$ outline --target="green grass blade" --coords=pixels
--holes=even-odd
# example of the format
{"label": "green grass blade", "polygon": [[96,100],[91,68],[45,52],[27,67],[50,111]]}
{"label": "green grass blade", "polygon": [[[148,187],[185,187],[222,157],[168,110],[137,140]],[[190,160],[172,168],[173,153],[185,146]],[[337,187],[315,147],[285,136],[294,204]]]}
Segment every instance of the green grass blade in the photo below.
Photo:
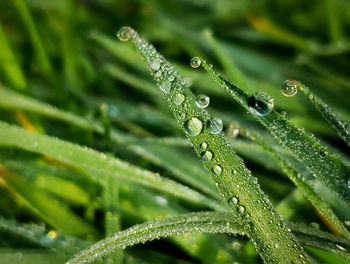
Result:
{"label": "green grass blade", "polygon": [[30,12],[25,1],[23,0],[16,0],[14,1],[13,1],[19,13],[24,25],[26,26],[29,35],[38,60],[38,62],[44,74],[45,74],[50,78],[54,77],[53,76],[53,72],[47,55],[45,47],[39,36],[37,29],[33,20]]}
{"label": "green grass blade", "polygon": [[24,224],[11,220],[0,217],[0,228],[1,232],[7,232],[12,235],[16,236],[21,239],[24,239],[29,242],[47,248],[54,249],[65,254],[66,255],[71,256],[75,254],[79,251],[87,247],[90,243],[86,241],[70,236],[64,235],[58,231],[50,230],[46,230],[44,226],[33,224]]}
{"label": "green grass blade", "polygon": [[34,185],[26,181],[20,177],[0,167],[0,172],[1,180],[5,182],[6,187],[8,188],[28,206],[28,207],[53,226],[66,233],[72,235],[85,235],[89,234],[94,235],[98,234],[96,229],[85,222],[51,196]]}
{"label": "green grass blade", "polygon": [[349,203],[350,201],[350,194],[348,186],[348,181],[349,169],[341,162],[337,156],[330,152],[315,139],[302,130],[297,128],[288,120],[274,110],[264,116],[259,116],[253,113],[248,106],[248,102],[251,97],[252,96],[229,82],[219,75],[204,61],[202,61],[202,65],[215,80],[237,101],[256,119],[267,128],[270,133],[276,138],[281,145],[290,150],[294,157],[307,167],[307,169],[320,181],[325,185],[330,187],[332,190]]}
{"label": "green grass blade", "polygon": [[27,88],[27,85],[26,80],[24,76],[20,67],[17,62],[14,54],[8,42],[8,38],[6,36],[1,23],[0,24],[0,55],[1,63],[0,67],[4,73],[8,80],[15,88],[23,90]]}
{"label": "green grass blade", "polygon": [[302,192],[316,209],[332,224],[335,229],[343,235],[350,240],[350,233],[328,204],[316,193],[307,181],[303,180],[298,176],[298,172],[280,155],[273,148],[269,146],[264,141],[260,136],[244,129],[240,129],[240,133],[246,137],[249,138],[257,143],[270,153],[270,154],[276,161],[280,166],[289,178]]}
{"label": "green grass blade", "polygon": [[311,92],[309,88],[300,82],[298,81],[290,80],[285,81],[291,84],[291,85],[296,86],[295,88],[301,91],[310,101],[322,115],[331,126],[335,129],[338,134],[347,144],[350,148],[350,127],[349,123],[341,119],[325,102],[313,93]]}
{"label": "green grass blade", "polygon": [[[261,190],[259,185],[255,182],[250,172],[245,166],[243,160],[235,154],[222,134],[218,133],[210,133],[205,127],[210,118],[209,114],[203,109],[197,107],[195,102],[196,98],[186,86],[184,80],[165,59],[162,55],[158,54],[156,50],[146,41],[140,38],[133,29],[125,27],[121,29],[120,34],[133,39],[133,43],[138,51],[146,62],[152,75],[160,88],[164,92],[163,94],[181,127],[186,133],[196,152],[200,157],[203,151],[211,151],[212,157],[204,165],[211,175],[221,193],[228,202],[232,210],[239,213],[242,218],[246,223],[246,231],[255,244],[258,251],[263,259],[268,263],[291,261],[301,262],[303,258],[307,262],[305,254],[294,237],[287,230],[279,216],[273,209],[271,204]],[[204,148],[203,143],[207,146]],[[236,198],[239,203],[236,203]]]}
{"label": "green grass blade", "polygon": [[214,209],[223,210],[224,207],[217,202],[187,187],[165,178],[159,176],[149,171],[143,170],[126,162],[113,158],[107,156],[91,149],[81,147],[77,145],[43,135],[36,134],[23,129],[0,122],[0,145],[16,147],[25,150],[50,156],[58,160],[82,169],[91,176],[91,178],[102,184],[106,184],[108,180],[112,178],[130,181],[144,185],[172,194],[176,197],[206,205]]}
{"label": "green grass blade", "polygon": [[[214,197],[221,199],[214,185],[205,175],[205,171],[197,165],[193,165],[194,159],[183,159],[183,154],[179,151],[168,148],[169,144],[173,144],[190,145],[182,139],[162,139],[156,138],[140,139],[111,130],[111,139],[116,143],[122,143],[127,145],[130,150],[147,158],[157,165],[164,167],[174,174],[178,178],[187,183]],[[0,107],[13,110],[23,110],[32,112],[47,116],[59,120],[64,121],[87,130],[92,130],[100,134],[104,133],[103,127],[98,123],[89,121],[65,111],[63,111],[49,105],[4,88],[0,88]]]}
{"label": "green grass blade", "polygon": [[208,212],[201,212],[199,213],[193,213],[185,214],[173,217],[169,217],[153,220],[139,225],[133,226],[95,244],[78,254],[72,259],[67,262],[67,264],[80,264],[93,261],[98,258],[106,255],[118,248],[123,248],[137,244],[157,239],[174,235],[181,235],[189,233],[198,233],[202,232],[213,233],[229,233],[239,235],[243,235],[243,231],[239,219],[235,223],[232,215],[230,215],[231,222],[226,221],[228,215],[224,214],[214,215]]}

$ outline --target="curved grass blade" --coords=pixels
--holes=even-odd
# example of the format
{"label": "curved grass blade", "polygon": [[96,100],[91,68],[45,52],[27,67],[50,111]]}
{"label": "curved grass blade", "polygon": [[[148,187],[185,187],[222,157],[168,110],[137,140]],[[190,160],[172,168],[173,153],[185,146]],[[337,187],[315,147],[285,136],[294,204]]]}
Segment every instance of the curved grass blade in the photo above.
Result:
{"label": "curved grass blade", "polygon": [[[205,176],[205,172],[197,166],[193,166],[192,160],[184,159],[183,154],[176,150],[171,149],[167,146],[174,144],[189,145],[188,141],[184,143],[184,139],[176,138],[177,139],[167,138],[161,139],[153,138],[141,139],[128,135],[123,134],[115,130],[111,130],[111,139],[116,143],[122,143],[127,145],[128,149],[149,159],[154,163],[167,169],[179,179],[213,197],[221,199],[213,183]],[[47,116],[59,120],[64,121],[84,129],[95,131],[100,134],[104,134],[104,128],[99,124],[95,122],[90,122],[80,117],[65,111],[55,108],[50,105],[19,94],[4,88],[0,88],[0,107],[13,110],[23,110],[32,112]]]}
{"label": "curved grass blade", "polygon": [[126,162],[110,157],[96,151],[54,138],[43,135],[36,134],[15,126],[12,126],[0,121],[0,145],[16,147],[25,150],[50,156],[65,163],[78,167],[87,173],[96,181],[102,184],[107,184],[108,180],[112,178],[125,180],[137,183],[169,193],[177,197],[193,202],[203,204],[217,210],[227,210],[221,204],[185,186],[168,179],[161,177],[156,174],[149,171],[143,170]]}
{"label": "curved grass blade", "polygon": [[[152,220],[139,225],[136,225],[130,228],[117,233],[113,236],[100,241],[83,251],[77,254],[74,258],[67,262],[67,264],[80,264],[92,261],[96,259],[111,253],[114,250],[157,239],[174,235],[182,235],[188,233],[197,233],[201,232],[214,233],[226,233],[236,235],[246,235],[242,223],[239,217],[235,217],[230,213],[206,212],[201,212],[197,213],[192,213]],[[345,248],[349,246],[349,242],[346,240],[319,230],[294,223],[289,223],[303,244],[339,253],[339,248],[336,252],[336,243],[342,244]],[[342,256],[348,258],[350,257],[348,253],[343,252]],[[325,240],[318,239],[321,238],[327,239],[327,244],[324,245]]]}
{"label": "curved grass blade", "polygon": [[10,172],[2,167],[0,167],[0,179],[5,185],[11,191],[32,210],[53,226],[66,233],[72,235],[86,235],[88,234],[97,235],[97,230],[92,226],[88,224],[51,196],[44,192],[39,188],[23,179],[19,176]]}
{"label": "curved grass blade", "polygon": [[115,234],[114,236],[104,239],[78,254],[72,259],[65,263],[70,264],[80,264],[90,262],[95,260],[110,253],[117,248],[123,248],[134,245],[139,243],[143,243],[157,239],[174,235],[181,235],[189,233],[198,233],[202,232],[215,233],[229,233],[239,235],[244,235],[240,220],[235,218],[236,222],[235,222],[232,215],[229,216],[230,222],[227,221],[227,214],[213,214],[209,212],[201,212],[199,213],[191,213],[172,217],[168,217],[154,220],[138,225],[132,227]]}
{"label": "curved grass blade", "polygon": [[288,120],[273,109],[269,114],[261,116],[253,113],[248,104],[249,100],[253,96],[242,90],[238,87],[232,84],[218,74],[204,61],[202,61],[202,65],[207,71],[227,92],[231,94],[233,98],[263,125],[267,128],[270,133],[276,138],[281,145],[290,150],[294,157],[299,161],[320,181],[325,185],[330,187],[340,198],[350,203],[350,194],[348,186],[348,176],[350,172],[349,168],[342,163],[337,156],[330,152],[315,139],[302,130],[297,128]]}
{"label": "curved grass blade", "polygon": [[24,224],[11,220],[0,217],[0,228],[1,232],[7,232],[18,237],[36,245],[39,245],[43,247],[53,249],[57,251],[61,252],[69,256],[71,256],[90,245],[90,243],[84,240],[79,239],[71,236],[64,235],[58,231],[52,230],[47,231],[45,227],[40,225],[32,224]]}
{"label": "curved grass blade", "polygon": [[337,216],[330,207],[313,189],[308,183],[299,176],[297,171],[293,168],[292,164],[288,164],[288,162],[271,147],[267,144],[264,141],[260,136],[244,129],[240,129],[240,133],[246,137],[256,142],[272,156],[280,166],[285,173],[294,184],[298,187],[311,203],[331,224],[335,228],[337,232],[343,235],[350,240],[350,233],[344,225],[343,223]]}
{"label": "curved grass blade", "polygon": [[268,263],[289,262],[308,262],[304,253],[297,241],[284,225],[279,215],[275,212],[267,198],[253,178],[250,171],[246,168],[243,161],[230,147],[223,135],[219,131],[212,133],[207,129],[212,119],[205,110],[196,106],[196,99],[186,85],[185,81],[165,59],[162,55],[158,54],[154,47],[144,40],[131,28],[125,27],[118,32],[120,39],[125,40],[131,38],[137,50],[146,62],[152,75],[163,94],[170,108],[173,112],[180,126],[186,133],[198,156],[206,155],[210,157],[204,165],[211,175],[221,193],[228,202],[232,210],[240,215],[246,224],[245,229],[264,261]]}
{"label": "curved grass blade", "polygon": [[350,148],[350,127],[349,123],[341,119],[326,103],[313,93],[312,93],[308,87],[301,83],[301,82],[289,79],[283,84],[287,83],[291,85],[305,94],[306,96],[316,108],[322,115],[331,126],[335,129],[338,134]]}

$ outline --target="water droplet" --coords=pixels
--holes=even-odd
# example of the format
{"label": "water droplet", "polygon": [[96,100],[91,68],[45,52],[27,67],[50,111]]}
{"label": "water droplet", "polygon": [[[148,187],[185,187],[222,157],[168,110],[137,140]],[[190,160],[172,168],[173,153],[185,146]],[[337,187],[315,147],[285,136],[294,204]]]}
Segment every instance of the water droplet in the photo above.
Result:
{"label": "water droplet", "polygon": [[158,78],[161,77],[162,74],[161,71],[156,71],[154,75],[154,76]]}
{"label": "water droplet", "polygon": [[163,81],[160,85],[161,90],[166,94],[170,92],[169,91],[171,90],[171,83],[168,81]]}
{"label": "water droplet", "polygon": [[350,177],[347,181],[347,186],[349,190],[350,188]]}
{"label": "water droplet", "polygon": [[169,81],[171,82],[175,80],[175,76],[173,75],[169,75],[168,78]]}
{"label": "water droplet", "polygon": [[339,250],[344,251],[346,251],[346,249],[340,245],[338,244],[336,244],[336,246]]}
{"label": "water droplet", "polygon": [[206,124],[207,129],[209,133],[213,134],[217,134],[221,132],[223,128],[223,123],[221,119],[216,117],[209,119]]}
{"label": "water droplet", "polygon": [[235,176],[237,174],[237,170],[233,169],[235,170],[232,170],[232,172]]}
{"label": "water droplet", "polygon": [[173,98],[173,103],[176,105],[181,105],[185,99],[185,96],[182,94],[178,93],[174,95]]}
{"label": "water droplet", "polygon": [[200,156],[201,156],[201,159],[206,162],[206,161],[210,161],[212,159],[213,155],[211,151],[203,151]]}
{"label": "water droplet", "polygon": [[202,142],[200,145],[201,150],[206,150],[208,145],[206,142]]}
{"label": "water droplet", "polygon": [[232,138],[233,138],[237,137],[240,131],[240,129],[235,127],[234,124],[230,123],[226,131],[227,137]]}
{"label": "water droplet", "polygon": [[232,248],[235,250],[239,250],[241,248],[241,244],[237,241],[234,241],[232,245]]}
{"label": "water droplet", "polygon": [[196,136],[200,134],[203,128],[203,126],[202,121],[195,117],[193,117],[186,121],[185,125],[185,129],[188,134],[188,135],[192,136]]}
{"label": "water droplet", "polygon": [[191,57],[190,64],[192,68],[198,68],[201,64],[201,60],[197,57],[193,57],[192,59]]}
{"label": "water droplet", "polygon": [[281,93],[285,96],[290,97],[294,96],[297,92],[297,84],[295,80],[289,79],[282,83],[281,89]]}
{"label": "water droplet", "polygon": [[119,40],[124,41],[128,41],[130,38],[132,34],[131,35],[131,30],[133,30],[129,27],[125,26],[121,28],[120,28],[117,33],[118,34],[116,34],[119,39]]}
{"label": "water droplet", "polygon": [[186,118],[186,114],[182,112],[181,112],[178,117],[179,117],[180,120],[184,120]]}
{"label": "water droplet", "polygon": [[201,108],[205,108],[209,105],[210,99],[208,96],[201,94],[197,96],[196,103],[197,107]]}
{"label": "water droplet", "polygon": [[327,156],[327,152],[323,151],[320,151],[319,153],[320,157],[326,157]]}
{"label": "water droplet", "polygon": [[259,116],[264,116],[268,114],[272,111],[274,105],[274,101],[272,97],[267,94],[263,92],[256,92],[255,94],[250,97],[248,101],[248,105],[251,111],[255,114]]}
{"label": "water droplet", "polygon": [[245,211],[245,207],[243,205],[239,205],[241,206],[238,206],[237,211],[240,215],[244,214]]}
{"label": "water droplet", "polygon": [[156,71],[160,69],[160,62],[158,60],[154,59],[150,62],[150,67],[155,70],[156,70]]}
{"label": "water droplet", "polygon": [[222,172],[222,169],[220,165],[217,164],[213,166],[212,171],[215,175],[219,176]]}
{"label": "water droplet", "polygon": [[275,248],[279,248],[279,247],[278,243],[275,243],[274,246]]}
{"label": "water droplet", "polygon": [[228,204],[234,205],[234,206],[238,204],[239,201],[237,196],[234,196],[230,198],[228,202],[230,203]]}

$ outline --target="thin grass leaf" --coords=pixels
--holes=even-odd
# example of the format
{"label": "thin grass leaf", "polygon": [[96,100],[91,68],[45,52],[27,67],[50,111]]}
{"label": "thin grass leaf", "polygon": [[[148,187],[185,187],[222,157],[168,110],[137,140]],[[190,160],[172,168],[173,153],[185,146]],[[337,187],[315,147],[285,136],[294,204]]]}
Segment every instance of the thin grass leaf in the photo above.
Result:
{"label": "thin grass leaf", "polygon": [[232,97],[256,119],[267,128],[270,133],[274,136],[283,147],[290,150],[294,157],[299,161],[320,181],[325,185],[330,187],[340,198],[350,203],[350,194],[347,182],[347,178],[350,170],[341,162],[337,156],[330,152],[315,139],[302,130],[297,128],[288,120],[274,110],[268,109],[269,113],[260,115],[253,112],[249,105],[249,101],[255,100],[260,103],[265,110],[268,108],[266,103],[258,101],[255,97],[242,90],[238,87],[232,84],[219,75],[203,60],[202,65],[208,72]]}
{"label": "thin grass leaf", "polygon": [[291,164],[280,155],[271,147],[258,135],[244,129],[240,129],[240,133],[258,144],[267,151],[273,157],[283,170],[288,177],[301,191],[307,198],[311,203],[331,224],[335,228],[337,232],[343,235],[350,240],[350,233],[328,204],[323,200],[321,196],[316,193],[307,181],[303,180],[299,173],[295,170]]}
{"label": "thin grass leaf", "polygon": [[25,78],[20,67],[17,62],[14,54],[9,44],[9,42],[7,37],[3,29],[2,24],[0,24],[0,56],[1,62],[0,67],[4,73],[4,74],[10,83],[16,88],[22,90],[26,89],[27,87],[26,79]]}
{"label": "thin grass leaf", "polygon": [[17,175],[10,172],[2,167],[0,167],[0,174],[1,180],[10,191],[11,191],[32,210],[45,220],[46,222],[68,234],[73,235],[87,235],[87,234],[95,236],[97,235],[97,230],[92,226],[85,222],[79,217],[72,212],[65,206],[33,184],[26,181]]}
{"label": "thin grass leaf", "polygon": [[[118,248],[123,248],[134,245],[139,243],[143,243],[157,239],[174,235],[182,235],[188,233],[196,233],[200,232],[213,233],[225,233],[235,235],[246,235],[242,226],[243,222],[241,220],[230,213],[206,212],[200,212],[198,213],[192,213],[152,220],[142,224],[131,227],[118,233],[113,236],[100,241],[78,254],[72,259],[67,262],[67,264],[80,264],[90,262],[96,259],[109,254]],[[289,223],[300,239],[305,245],[313,246],[334,252],[336,251],[334,243],[339,243],[346,247],[349,245],[347,240],[338,237],[316,229],[293,223]],[[330,239],[326,246],[319,243],[325,240],[317,240],[320,238],[325,238]],[[349,258],[349,254],[343,252],[342,256]]]}
{"label": "thin grass leaf", "polygon": [[16,221],[7,219],[0,217],[0,228],[1,232],[6,232],[18,237],[26,240],[31,243],[35,245],[39,245],[45,248],[53,249],[63,253],[66,255],[71,256],[90,245],[90,243],[84,240],[79,239],[71,236],[66,235],[58,231],[52,230],[48,230],[42,225],[30,224],[26,224],[20,223]]}
{"label": "thin grass leaf", "polygon": [[301,83],[301,82],[289,79],[283,83],[284,87],[288,85],[293,88],[299,90],[304,93],[310,101],[322,115],[331,126],[335,129],[338,134],[350,148],[350,127],[349,123],[341,119],[326,103],[313,93],[312,93],[308,87]]}
{"label": "thin grass leaf", "polygon": [[210,173],[220,192],[228,202],[232,210],[239,215],[246,223],[246,231],[254,243],[262,258],[268,263],[300,261],[307,261],[306,256],[294,237],[287,230],[279,216],[274,210],[272,206],[244,164],[243,160],[235,154],[222,134],[218,133],[222,130],[217,128],[215,122],[204,109],[197,107],[195,97],[187,87],[184,80],[165,59],[162,55],[158,54],[152,45],[141,39],[133,29],[124,26],[118,33],[119,39],[124,40],[131,38],[136,48],[148,65],[150,71],[158,85],[181,127],[192,144],[198,156],[207,160],[203,164]]}
{"label": "thin grass leaf", "polygon": [[32,43],[33,48],[35,51],[39,65],[44,74],[46,74],[49,78],[53,79],[53,71],[48,58],[45,47],[39,36],[37,29],[30,12],[25,1],[23,0],[14,0],[14,4],[17,9],[25,27],[26,27]]}
{"label": "thin grass leaf", "polygon": [[123,248],[137,244],[157,239],[174,235],[181,235],[191,233],[198,233],[202,232],[213,233],[229,233],[237,235],[243,235],[243,231],[239,219],[234,219],[232,215],[230,215],[231,222],[226,221],[228,215],[214,215],[209,212],[203,212],[199,213],[193,213],[185,214],[173,217],[169,217],[153,220],[130,228],[122,231],[109,238],[102,240],[85,250],[76,255],[73,259],[69,260],[66,264],[80,264],[90,262],[95,260],[110,253],[117,248]]}
{"label": "thin grass leaf", "polygon": [[[154,163],[167,169],[179,179],[194,187],[198,188],[202,191],[217,199],[221,199],[213,183],[207,178],[204,170],[197,165],[193,165],[194,159],[183,159],[183,153],[177,150],[168,148],[168,145],[177,144],[188,146],[189,142],[179,138],[178,139],[166,138],[162,139],[154,138],[139,139],[122,133],[115,130],[111,130],[111,139],[116,143],[126,144],[128,149],[150,160]],[[56,108],[49,105],[6,89],[1,87],[0,92],[0,107],[8,109],[19,110],[19,109],[32,112],[70,123],[81,128],[94,131],[100,134],[104,134],[104,128],[98,123],[89,121],[65,111]]]}
{"label": "thin grass leaf", "polygon": [[0,145],[16,147],[25,150],[50,156],[65,163],[81,168],[84,172],[89,174],[92,179],[102,184],[106,184],[110,178],[127,180],[154,188],[172,194],[177,197],[193,202],[197,202],[218,210],[226,210],[221,204],[187,187],[153,173],[149,171],[143,170],[126,162],[113,158],[107,156],[99,152],[54,138],[43,135],[36,134],[23,129],[0,122]]}

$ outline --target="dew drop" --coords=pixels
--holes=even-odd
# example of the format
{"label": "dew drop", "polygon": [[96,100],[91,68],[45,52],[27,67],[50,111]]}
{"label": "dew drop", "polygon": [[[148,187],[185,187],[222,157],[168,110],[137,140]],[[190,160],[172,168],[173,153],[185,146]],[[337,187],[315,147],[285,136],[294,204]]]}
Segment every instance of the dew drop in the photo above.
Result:
{"label": "dew drop", "polygon": [[198,57],[194,57],[192,58],[191,58],[190,62],[190,66],[193,68],[197,68],[201,65],[201,61]]}
{"label": "dew drop", "polygon": [[155,70],[156,70],[156,71],[160,69],[160,62],[158,60],[154,59],[150,62],[150,67]]}
{"label": "dew drop", "polygon": [[227,137],[232,138],[233,138],[237,137],[240,131],[240,129],[235,127],[234,124],[230,123],[226,131],[226,133]]}
{"label": "dew drop", "polygon": [[219,165],[217,164],[213,166],[212,171],[215,175],[219,176],[222,172],[222,167]]}
{"label": "dew drop", "polygon": [[125,26],[121,28],[120,28],[117,33],[118,34],[116,34],[119,39],[119,40],[124,41],[128,41],[130,39],[131,35],[131,30],[133,30],[129,27]]}
{"label": "dew drop", "polygon": [[213,156],[212,152],[210,151],[203,151],[200,156],[201,156],[201,159],[206,162],[211,160]]}
{"label": "dew drop", "polygon": [[201,150],[206,150],[208,145],[206,142],[202,142],[200,145]]}
{"label": "dew drop", "polygon": [[221,132],[223,128],[223,123],[221,119],[216,117],[209,119],[206,124],[207,129],[209,133],[213,134],[217,134]]}
{"label": "dew drop", "polygon": [[230,203],[228,204],[234,205],[234,206],[238,204],[239,200],[238,202],[238,197],[236,196],[234,196],[230,198],[228,202]]}
{"label": "dew drop", "polygon": [[241,248],[241,244],[237,241],[234,241],[232,245],[232,248],[235,250],[239,250]]}
{"label": "dew drop", "polygon": [[243,205],[239,205],[241,206],[238,206],[237,211],[240,215],[244,214],[245,211],[245,207]]}
{"label": "dew drop", "polygon": [[163,81],[160,85],[161,90],[166,94],[170,92],[169,91],[171,90],[171,83],[168,81]]}
{"label": "dew drop", "polygon": [[186,121],[185,125],[185,129],[188,135],[192,136],[196,136],[200,134],[203,128],[203,126],[202,121],[195,117],[193,117]]}
{"label": "dew drop", "polygon": [[161,71],[160,72],[159,70],[155,72],[154,76],[158,78],[161,77],[162,74]]}
{"label": "dew drop", "polygon": [[350,177],[347,181],[347,186],[349,190],[350,188]]}
{"label": "dew drop", "polygon": [[201,94],[197,96],[196,103],[197,107],[205,109],[203,108],[205,108],[209,105],[210,99],[208,96]]}
{"label": "dew drop", "polygon": [[295,80],[289,79],[282,83],[281,89],[281,93],[285,96],[290,97],[294,96],[297,92],[297,84]]}
{"label": "dew drop", "polygon": [[182,112],[178,115],[178,116],[180,120],[184,120],[186,118],[186,114]]}
{"label": "dew drop", "polygon": [[183,94],[179,93],[178,93],[174,95],[173,98],[173,103],[176,105],[180,105],[184,102],[185,98],[185,96]]}
{"label": "dew drop", "polygon": [[252,112],[257,115],[260,116],[264,116],[268,114],[272,111],[274,105],[274,101],[272,97],[267,94],[263,92],[256,92],[255,94],[250,97],[248,101],[248,105],[251,111]]}
{"label": "dew drop", "polygon": [[169,81],[171,82],[175,80],[175,76],[173,75],[169,75],[168,78]]}

